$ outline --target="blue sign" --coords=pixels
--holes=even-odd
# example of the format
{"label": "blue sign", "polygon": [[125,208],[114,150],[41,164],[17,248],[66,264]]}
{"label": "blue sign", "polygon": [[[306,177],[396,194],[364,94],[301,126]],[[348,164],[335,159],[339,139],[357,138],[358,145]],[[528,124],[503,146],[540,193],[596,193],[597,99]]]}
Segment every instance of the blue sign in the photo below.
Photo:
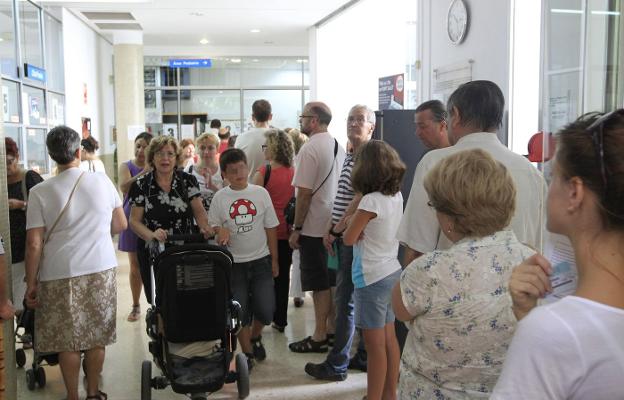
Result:
{"label": "blue sign", "polygon": [[212,64],[211,59],[169,59],[169,67],[172,68],[211,68]]}
{"label": "blue sign", "polygon": [[39,68],[34,66],[27,63],[25,63],[24,66],[25,72],[25,76],[30,79],[39,81],[44,82],[46,81],[46,73],[45,69]]}

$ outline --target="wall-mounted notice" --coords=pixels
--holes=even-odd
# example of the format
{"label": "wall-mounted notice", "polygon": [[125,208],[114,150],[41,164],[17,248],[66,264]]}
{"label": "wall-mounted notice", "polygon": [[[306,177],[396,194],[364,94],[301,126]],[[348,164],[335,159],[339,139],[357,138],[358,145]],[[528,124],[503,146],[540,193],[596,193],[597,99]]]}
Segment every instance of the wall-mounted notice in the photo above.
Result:
{"label": "wall-mounted notice", "polygon": [[390,109],[395,110],[400,110],[404,108],[404,74],[395,75],[379,78],[379,110],[386,110]]}
{"label": "wall-mounted notice", "polygon": [[462,84],[472,80],[472,68],[473,60],[469,60],[465,62],[440,67],[433,69],[433,83],[432,98],[442,101],[445,105],[452,92]]}

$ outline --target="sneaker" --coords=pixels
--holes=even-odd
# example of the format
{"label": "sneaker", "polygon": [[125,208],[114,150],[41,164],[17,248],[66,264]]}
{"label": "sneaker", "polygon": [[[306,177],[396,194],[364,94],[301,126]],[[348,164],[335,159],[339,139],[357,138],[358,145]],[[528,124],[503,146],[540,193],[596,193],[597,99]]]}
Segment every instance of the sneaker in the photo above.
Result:
{"label": "sneaker", "polygon": [[350,369],[354,369],[359,370],[363,372],[367,372],[367,360],[356,354],[350,359],[348,367]]}
{"label": "sneaker", "polygon": [[266,351],[262,343],[262,337],[261,335],[256,338],[251,338],[251,342],[253,349],[253,357],[259,361],[264,361],[266,358]]}
{"label": "sneaker", "polygon": [[244,353],[247,358],[248,372],[252,372],[251,371],[255,365],[255,361],[254,354],[252,353]]}
{"label": "sneaker", "polygon": [[285,326],[278,325],[274,321],[271,326],[273,326],[271,327],[281,333],[283,333],[285,329]]}
{"label": "sneaker", "polygon": [[139,320],[141,314],[140,305],[134,305],[133,304],[132,309],[127,318],[127,321],[132,322]]}
{"label": "sneaker", "polygon": [[334,372],[328,364],[324,363],[317,364],[311,363],[307,363],[305,366],[305,372],[309,375],[319,380],[336,381],[344,381],[347,377],[347,373],[338,373]]}

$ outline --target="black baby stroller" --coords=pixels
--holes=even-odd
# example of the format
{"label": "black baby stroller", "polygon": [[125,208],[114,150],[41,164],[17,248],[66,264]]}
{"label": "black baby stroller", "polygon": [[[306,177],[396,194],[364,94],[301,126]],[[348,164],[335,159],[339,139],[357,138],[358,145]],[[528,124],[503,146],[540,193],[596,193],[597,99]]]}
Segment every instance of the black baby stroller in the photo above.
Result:
{"label": "black baby stroller", "polygon": [[[33,360],[31,369],[26,370],[26,381],[28,390],[33,390],[38,386],[42,389],[46,384],[46,375],[42,365],[54,366],[58,364],[58,353],[43,353],[35,351],[35,347],[34,324],[35,326],[34,310],[27,308],[24,301],[24,308],[17,320],[17,326],[15,331],[16,339],[16,343],[24,345],[28,343],[32,345],[33,353]],[[18,348],[16,351],[16,363],[19,368],[23,367],[26,363],[26,354],[24,348]]]}
{"label": "black baby stroller", "polygon": [[[203,398],[203,394],[219,391],[225,383],[237,382],[239,398],[244,399],[249,395],[249,372],[246,358],[243,353],[236,356],[236,372],[230,372],[229,368],[236,346],[236,333],[240,326],[238,316],[240,305],[232,299],[230,287],[230,273],[233,260],[231,254],[224,248],[207,244],[201,235],[173,235],[167,238],[170,247],[160,248],[160,254],[150,258],[152,268],[152,303],[146,315],[147,332],[150,337],[149,350],[163,375],[152,378],[152,362],[147,360],[142,363],[141,400],[151,400],[151,389],[164,389],[170,384],[174,392],[189,395],[194,399]],[[179,357],[170,351],[170,344],[201,342],[218,341],[211,354],[198,357]],[[177,246],[174,242],[185,243]]]}

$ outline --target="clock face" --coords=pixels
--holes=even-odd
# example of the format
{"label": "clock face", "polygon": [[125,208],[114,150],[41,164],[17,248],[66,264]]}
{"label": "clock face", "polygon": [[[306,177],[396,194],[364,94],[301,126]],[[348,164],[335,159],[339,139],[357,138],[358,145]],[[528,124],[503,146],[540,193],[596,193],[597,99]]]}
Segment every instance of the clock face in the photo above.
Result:
{"label": "clock face", "polygon": [[453,0],[448,10],[447,23],[447,33],[452,43],[459,44],[464,38],[467,30],[468,22],[468,14],[466,6],[463,0]]}

